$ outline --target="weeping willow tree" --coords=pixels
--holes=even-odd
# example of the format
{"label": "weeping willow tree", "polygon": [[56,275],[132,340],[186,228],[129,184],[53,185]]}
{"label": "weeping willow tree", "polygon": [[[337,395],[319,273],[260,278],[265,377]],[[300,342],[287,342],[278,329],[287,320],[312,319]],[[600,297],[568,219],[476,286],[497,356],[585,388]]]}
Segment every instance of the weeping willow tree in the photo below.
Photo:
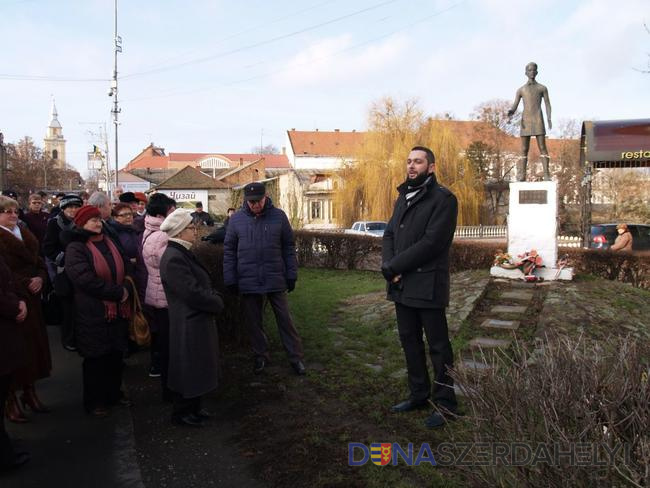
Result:
{"label": "weeping willow tree", "polygon": [[341,211],[341,223],[347,227],[357,220],[388,220],[392,212],[393,204],[397,196],[396,187],[406,179],[406,159],[412,146],[421,145],[431,148],[436,156],[435,172],[439,182],[450,189],[457,196],[459,203],[458,225],[478,225],[480,206],[483,198],[481,184],[470,162],[461,153],[462,149],[443,121],[427,119],[413,99],[399,104],[389,97],[373,103],[369,112],[367,133],[363,144],[354,156],[354,162],[347,164],[340,174],[342,182],[335,196],[335,203]]}

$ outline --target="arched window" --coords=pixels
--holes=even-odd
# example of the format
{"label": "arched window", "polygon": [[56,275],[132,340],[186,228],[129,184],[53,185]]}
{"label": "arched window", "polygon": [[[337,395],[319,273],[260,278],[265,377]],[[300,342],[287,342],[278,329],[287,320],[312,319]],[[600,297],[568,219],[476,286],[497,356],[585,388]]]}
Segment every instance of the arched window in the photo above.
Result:
{"label": "arched window", "polygon": [[55,148],[52,152],[52,159],[56,160],[57,158],[58,160],[58,152]]}

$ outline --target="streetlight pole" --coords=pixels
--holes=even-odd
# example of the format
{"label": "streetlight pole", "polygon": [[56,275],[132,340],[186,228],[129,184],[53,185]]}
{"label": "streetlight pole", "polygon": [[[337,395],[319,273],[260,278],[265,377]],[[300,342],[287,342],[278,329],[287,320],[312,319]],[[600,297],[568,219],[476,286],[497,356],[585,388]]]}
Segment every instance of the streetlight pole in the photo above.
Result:
{"label": "streetlight pole", "polygon": [[118,78],[117,63],[118,53],[122,53],[122,38],[117,34],[118,6],[118,0],[114,0],[114,65],[113,76],[109,92],[109,96],[113,96],[113,108],[111,112],[113,116],[115,144],[115,189],[118,185],[118,167],[119,163],[118,159],[118,117],[121,110],[118,103]]}

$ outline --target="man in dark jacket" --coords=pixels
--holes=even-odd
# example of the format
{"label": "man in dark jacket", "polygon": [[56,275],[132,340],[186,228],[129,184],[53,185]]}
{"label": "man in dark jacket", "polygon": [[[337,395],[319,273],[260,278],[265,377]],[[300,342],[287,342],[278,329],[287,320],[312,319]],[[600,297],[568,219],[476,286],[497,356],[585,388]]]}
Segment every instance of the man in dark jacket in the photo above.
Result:
{"label": "man in dark jacket", "polygon": [[265,294],[273,309],[283,345],[288,354],[290,363],[297,375],[305,375],[302,343],[293,323],[289,309],[286,291],[293,291],[297,278],[297,263],[292,228],[285,213],[274,206],[262,183],[255,182],[246,185],[244,189],[244,202],[240,211],[234,213],[229,222],[224,243],[224,283],[231,293],[241,293],[241,305],[249,331],[252,348],[255,356],[254,373],[261,374],[270,358],[268,350],[268,340],[263,330],[263,301]]}
{"label": "man in dark jacket", "polygon": [[[446,370],[453,365],[453,354],[449,339],[445,311],[449,301],[449,254],[457,219],[457,199],[451,192],[437,183],[435,175],[435,158],[433,152],[426,147],[416,146],[411,151],[406,162],[407,179],[398,189],[399,195],[394,207],[394,211],[383,236],[382,273],[388,283],[388,299],[395,302],[399,336],[406,358],[410,395],[408,399],[392,407],[392,412],[405,412],[427,406],[430,395],[440,411],[435,411],[426,421],[427,427],[440,427],[446,422],[444,413],[456,413],[457,405],[452,381]],[[426,335],[435,378],[432,393],[422,336],[423,328]]]}
{"label": "man in dark jacket", "polygon": [[192,218],[198,221],[200,225],[210,226],[214,226],[215,222],[208,212],[203,211],[203,206],[202,202],[197,202],[195,206],[196,211],[191,213]]}

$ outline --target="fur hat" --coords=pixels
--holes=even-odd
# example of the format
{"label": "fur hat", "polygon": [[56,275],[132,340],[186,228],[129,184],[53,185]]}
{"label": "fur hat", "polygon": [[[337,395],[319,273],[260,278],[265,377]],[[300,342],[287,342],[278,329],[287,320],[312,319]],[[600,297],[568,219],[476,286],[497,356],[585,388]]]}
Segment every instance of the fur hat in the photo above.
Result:
{"label": "fur hat", "polygon": [[160,227],[160,230],[166,233],[170,237],[174,237],[184,230],[187,226],[191,224],[193,220],[190,209],[178,208],[168,215],[162,223]]}
{"label": "fur hat", "polygon": [[78,207],[83,207],[83,202],[81,198],[75,194],[67,194],[59,199],[59,206],[62,210],[69,206],[74,205]]}
{"label": "fur hat", "polygon": [[84,226],[91,218],[101,217],[101,213],[98,207],[93,206],[89,205],[83,205],[77,212],[74,218],[74,222],[76,226],[80,228]]}
{"label": "fur hat", "polygon": [[124,192],[126,193],[122,193],[119,197],[119,201],[123,203],[135,203],[139,201],[133,192]]}

